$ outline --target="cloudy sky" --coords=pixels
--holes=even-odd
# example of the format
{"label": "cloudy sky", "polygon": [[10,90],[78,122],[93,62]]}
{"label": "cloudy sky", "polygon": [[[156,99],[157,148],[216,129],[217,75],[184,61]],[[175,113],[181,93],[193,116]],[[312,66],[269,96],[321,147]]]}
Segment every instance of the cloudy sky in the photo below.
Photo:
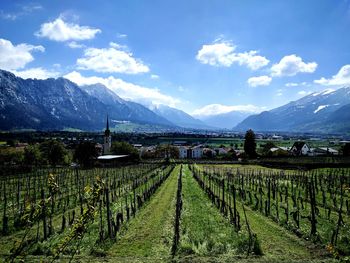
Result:
{"label": "cloudy sky", "polygon": [[337,88],[350,83],[350,0],[237,1],[187,0],[168,1],[164,0],[143,1],[139,0],[103,1],[25,1],[1,0],[0,5],[0,68],[11,71],[24,78],[42,78],[63,76],[81,85],[100,82],[117,93],[121,97],[146,104],[166,104],[196,115],[208,115],[235,110],[255,112],[279,106],[313,92],[329,88]]}

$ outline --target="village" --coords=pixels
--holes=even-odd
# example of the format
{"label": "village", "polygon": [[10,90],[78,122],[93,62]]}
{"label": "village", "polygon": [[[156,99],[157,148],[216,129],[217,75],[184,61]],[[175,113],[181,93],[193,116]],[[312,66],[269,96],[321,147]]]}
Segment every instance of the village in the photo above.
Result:
{"label": "village", "polygon": [[230,134],[226,133],[220,134],[164,134],[145,137],[141,134],[120,134],[111,131],[107,117],[104,133],[72,133],[68,134],[59,132],[51,136],[37,134],[29,139],[27,134],[22,135],[16,140],[8,140],[0,144],[0,160],[5,164],[26,164],[30,163],[43,164],[64,164],[90,166],[96,165],[109,166],[119,165],[123,163],[166,159],[215,161],[238,162],[250,159],[294,159],[324,157],[340,158],[342,156],[349,156],[350,142],[343,138],[322,138],[291,135],[285,135],[253,133],[254,157],[245,151],[245,134]]}
{"label": "village", "polygon": [[[223,146],[221,147],[212,147],[208,145],[188,145],[184,142],[179,143],[175,141],[171,146],[178,149],[178,159],[200,159],[204,158],[207,159],[220,157],[227,156],[232,156],[238,158],[244,155],[244,150],[236,149],[233,147],[228,146],[228,147]],[[281,146],[272,147],[263,155],[268,157],[307,156],[335,156],[339,155],[339,151],[333,148],[329,147],[318,147],[314,148],[310,147],[308,143],[301,141],[297,141],[291,147],[287,147]],[[140,151],[140,157],[156,156],[157,152],[157,146],[143,146],[139,144],[132,145]],[[167,157],[165,153],[163,157]]]}

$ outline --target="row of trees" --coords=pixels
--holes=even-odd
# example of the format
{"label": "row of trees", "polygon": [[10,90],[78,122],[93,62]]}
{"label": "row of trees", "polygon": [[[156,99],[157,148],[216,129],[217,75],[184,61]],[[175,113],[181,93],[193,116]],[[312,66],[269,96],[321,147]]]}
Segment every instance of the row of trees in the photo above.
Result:
{"label": "row of trees", "polygon": [[38,144],[30,145],[24,148],[25,149],[11,147],[0,150],[0,163],[7,164],[12,164],[35,165],[45,165],[49,164],[54,166],[58,164],[67,164],[71,162],[72,156],[70,152],[65,148],[64,144],[58,141],[54,140],[49,140]]}
{"label": "row of trees", "polygon": [[[85,168],[93,165],[96,159],[100,154],[100,149],[96,147],[96,143],[88,141],[84,141],[80,143],[72,150],[67,149],[65,145],[61,142],[56,140],[49,140],[38,144],[29,145],[24,148],[12,147],[1,149],[0,154],[0,163],[13,165],[14,164],[38,166],[43,165],[49,165],[53,166],[70,164],[73,160]],[[139,153],[132,145],[126,142],[113,142],[111,149],[111,154],[129,155],[129,160],[135,160],[139,159]]]}

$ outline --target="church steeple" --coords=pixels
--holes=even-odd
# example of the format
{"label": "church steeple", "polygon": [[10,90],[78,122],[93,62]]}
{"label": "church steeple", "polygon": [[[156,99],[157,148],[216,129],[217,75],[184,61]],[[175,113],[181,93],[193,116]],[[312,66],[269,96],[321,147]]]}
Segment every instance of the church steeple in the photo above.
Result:
{"label": "church steeple", "polygon": [[107,116],[107,120],[106,125],[105,136],[109,136],[110,134],[109,126],[109,122],[108,115]]}
{"label": "church steeple", "polygon": [[111,136],[109,128],[109,119],[107,114],[106,129],[104,135],[104,141],[103,150],[104,154],[108,154],[110,153],[111,143]]}

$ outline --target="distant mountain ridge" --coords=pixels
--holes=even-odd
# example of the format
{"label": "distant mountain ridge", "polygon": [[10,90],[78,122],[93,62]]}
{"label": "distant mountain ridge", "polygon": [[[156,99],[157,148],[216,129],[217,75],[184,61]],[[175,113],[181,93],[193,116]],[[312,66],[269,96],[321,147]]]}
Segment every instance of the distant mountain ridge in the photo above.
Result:
{"label": "distant mountain ridge", "polygon": [[198,116],[199,119],[206,124],[212,126],[210,127],[214,127],[222,129],[230,129],[239,123],[251,114],[251,113],[240,111],[229,111],[231,112],[217,114],[215,115],[202,116]]}
{"label": "distant mountain ridge", "polygon": [[152,111],[166,119],[170,120],[176,125],[180,127],[186,128],[203,129],[212,129],[214,128],[206,124],[200,120],[195,118],[181,110],[164,105],[158,105],[152,109]]}
{"label": "distant mountain ridge", "polygon": [[336,90],[326,90],[321,92],[313,93],[300,99],[269,111],[265,111],[259,114],[250,116],[245,119],[234,128],[236,130],[242,130],[253,129],[259,131],[290,131],[303,132],[338,133],[349,132],[350,124],[350,87],[344,87]]}
{"label": "distant mountain ridge", "polygon": [[74,83],[66,79],[62,78],[41,80],[35,79],[22,79],[7,71],[0,70],[0,130],[23,129],[35,129],[39,130],[73,128],[85,130],[100,130],[104,128],[107,114],[114,120],[124,120],[142,123],[170,126],[175,126],[171,122],[157,115],[145,107],[137,103],[124,101],[115,94],[103,86],[87,87],[80,87]]}

